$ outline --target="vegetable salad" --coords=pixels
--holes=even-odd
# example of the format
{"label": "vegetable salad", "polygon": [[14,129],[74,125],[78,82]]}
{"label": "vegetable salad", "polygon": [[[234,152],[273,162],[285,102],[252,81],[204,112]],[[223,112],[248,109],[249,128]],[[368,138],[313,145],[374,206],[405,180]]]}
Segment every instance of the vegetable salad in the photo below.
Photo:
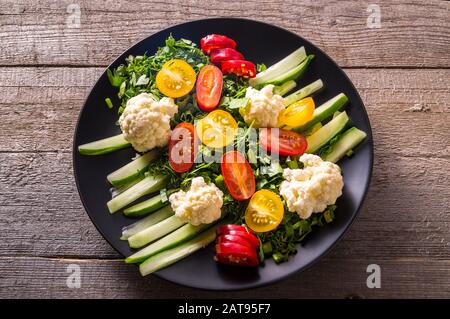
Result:
{"label": "vegetable salad", "polygon": [[112,199],[106,204],[111,214],[120,211],[130,219],[130,225],[124,227],[121,238],[136,252],[124,260],[128,263],[138,263],[142,275],[147,275],[170,265],[215,241],[215,262],[237,266],[256,267],[270,257],[277,263],[286,261],[297,252],[296,247],[316,228],[321,227],[335,219],[336,200],[341,196],[344,185],[341,169],[335,163],[345,156],[350,156],[357,145],[365,139],[366,134],[354,126],[343,108],[349,101],[343,92],[321,105],[316,105],[314,97],[323,87],[325,81],[319,79],[297,89],[302,76],[315,59],[301,47],[270,67],[247,60],[239,50],[239,43],[224,35],[210,34],[200,39],[200,48],[191,40],[169,37],[154,55],[129,56],[118,68],[106,70],[111,85],[117,88],[117,97],[105,97],[106,106],[117,111],[121,134],[78,146],[83,155],[101,155],[132,146],[139,153],[131,162],[108,175],[107,179],[114,189]]}

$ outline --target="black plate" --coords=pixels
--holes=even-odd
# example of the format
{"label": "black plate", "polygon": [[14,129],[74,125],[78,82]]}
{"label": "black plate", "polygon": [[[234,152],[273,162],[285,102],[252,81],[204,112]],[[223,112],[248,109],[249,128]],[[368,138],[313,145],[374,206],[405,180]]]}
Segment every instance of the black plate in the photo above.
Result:
{"label": "black plate", "polygon": [[[146,52],[153,54],[158,46],[162,46],[166,37],[171,34],[176,38],[182,37],[199,43],[200,38],[211,33],[224,34],[236,40],[239,49],[248,60],[269,65],[274,63],[301,46],[305,46],[307,54],[314,54],[315,58],[297,87],[301,87],[321,77],[325,84],[325,89],[315,98],[316,106],[343,91],[348,97],[350,102],[346,109],[354,124],[368,134],[367,139],[359,146],[355,155],[351,158],[342,160],[339,164],[343,169],[345,186],[343,196],[339,198],[335,221],[312,234],[305,244],[298,247],[298,253],[286,262],[276,266],[272,260],[266,261],[265,266],[254,269],[247,269],[218,265],[213,260],[213,249],[212,245],[170,267],[158,272],[157,275],[173,282],[193,287],[218,290],[244,289],[272,283],[309,267],[329,250],[342,236],[355,218],[366,194],[371,177],[373,158],[373,145],[370,124],[363,103],[354,86],[342,70],[325,53],[309,42],[293,33],[265,23],[242,19],[207,19],[181,24],[156,33],[134,45],[115,60],[110,67],[118,67],[129,54],[138,55]],[[74,138],[73,164],[78,190],[85,209],[96,227],[108,242],[122,255],[127,256],[132,253],[126,242],[119,240],[122,227],[134,221],[118,213],[112,215],[107,211],[106,203],[111,197],[106,175],[130,161],[136,152],[130,149],[122,150],[108,155],[93,157],[79,155],[77,151],[78,145],[119,133],[118,127],[114,124],[117,120],[117,112],[107,109],[104,99],[110,96],[117,106],[116,89],[111,87],[105,71],[90,93],[80,114]]]}

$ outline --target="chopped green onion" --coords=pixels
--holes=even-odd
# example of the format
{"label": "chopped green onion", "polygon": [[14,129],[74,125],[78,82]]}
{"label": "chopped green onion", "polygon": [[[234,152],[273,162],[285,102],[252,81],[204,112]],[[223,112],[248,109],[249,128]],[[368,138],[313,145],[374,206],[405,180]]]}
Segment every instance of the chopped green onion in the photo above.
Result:
{"label": "chopped green onion", "polygon": [[106,98],[105,101],[109,109],[112,109],[113,107],[113,106],[112,102],[110,98]]}

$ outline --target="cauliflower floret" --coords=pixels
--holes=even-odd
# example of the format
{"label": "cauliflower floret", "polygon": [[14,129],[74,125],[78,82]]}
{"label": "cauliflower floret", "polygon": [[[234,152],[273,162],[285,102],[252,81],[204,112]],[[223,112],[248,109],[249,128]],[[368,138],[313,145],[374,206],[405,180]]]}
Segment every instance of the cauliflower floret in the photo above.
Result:
{"label": "cauliflower floret", "polygon": [[330,162],[324,161],[318,156],[310,154],[304,154],[299,159],[304,165],[304,169],[284,169],[283,176],[285,180],[280,185],[280,193],[285,200],[290,212],[296,212],[302,219],[306,219],[310,217],[312,213],[318,213],[324,211],[328,205],[334,204],[337,198],[342,195],[342,189],[344,185],[343,180],[339,166]]}
{"label": "cauliflower floret", "polygon": [[176,216],[183,220],[193,225],[207,224],[211,223],[220,218],[221,214],[221,208],[223,204],[223,192],[213,184],[208,184],[205,182],[203,177],[195,177],[192,181],[190,189],[186,192],[181,190],[169,196],[169,200]]}
{"label": "cauliflower floret", "polygon": [[164,97],[159,101],[155,101],[152,95],[145,93],[141,93],[127,101],[126,107],[119,119],[119,123],[125,139],[130,142],[135,149],[140,152],[144,152],[157,147],[162,147],[167,145],[171,133],[170,124],[170,119],[178,112],[178,107],[171,98]]}
{"label": "cauliflower floret", "polygon": [[277,127],[279,112],[285,108],[284,104],[285,100],[283,97],[277,94],[273,94],[274,85],[268,85],[260,90],[257,90],[251,87],[248,87],[245,96],[250,99],[248,104],[241,113],[246,123],[249,124],[254,120],[254,127],[260,128],[271,127]]}

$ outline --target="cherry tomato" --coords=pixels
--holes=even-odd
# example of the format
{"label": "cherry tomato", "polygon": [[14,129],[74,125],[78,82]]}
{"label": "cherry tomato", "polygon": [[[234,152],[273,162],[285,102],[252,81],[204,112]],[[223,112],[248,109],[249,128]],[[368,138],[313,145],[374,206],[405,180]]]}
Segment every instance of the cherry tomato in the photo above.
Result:
{"label": "cherry tomato", "polygon": [[219,244],[228,242],[235,243],[245,246],[246,246],[252,249],[256,249],[255,248],[252,243],[251,243],[246,239],[240,236],[227,234],[228,235],[222,235],[217,238],[216,243]]}
{"label": "cherry tomato", "polygon": [[223,78],[221,70],[215,66],[211,65],[205,65],[200,71],[198,75],[196,86],[196,95],[197,103],[200,109],[207,112],[214,110],[216,108],[220,101],[223,84]]}
{"label": "cherry tomato", "polygon": [[251,197],[255,191],[255,177],[250,165],[243,155],[237,151],[229,151],[222,156],[221,163],[221,170],[224,180],[225,185],[233,198],[239,201],[245,200]]}
{"label": "cherry tomato", "polygon": [[278,120],[280,125],[279,126],[283,125],[287,125],[292,127],[296,127],[304,125],[312,119],[315,107],[314,100],[310,97],[301,100],[290,105],[285,109],[280,112]]}
{"label": "cherry tomato", "polygon": [[251,199],[245,213],[245,220],[247,225],[256,232],[265,232],[273,230],[279,225],[283,218],[284,214],[284,207],[279,195],[269,190],[263,189],[256,192]]}
{"label": "cherry tomato", "polygon": [[259,260],[255,250],[246,246],[231,242],[216,244],[215,248],[216,250],[216,254],[215,258],[218,262],[232,265],[249,266],[258,266]]}
{"label": "cherry tomato", "polygon": [[236,42],[230,38],[227,37],[227,36],[215,34],[211,34],[204,37],[200,40],[200,44],[201,48],[204,53],[209,54],[213,49],[228,48],[233,48],[233,50],[236,46]]}
{"label": "cherry tomato", "polygon": [[222,148],[232,143],[237,133],[238,126],[235,120],[230,113],[222,110],[214,110],[196,124],[196,132],[203,144],[213,148]]}
{"label": "cherry tomato", "polygon": [[231,230],[225,235],[230,235],[237,236],[241,237],[246,240],[252,244],[253,248],[258,249],[260,243],[258,238],[252,233],[245,232],[241,231]]}
{"label": "cherry tomato", "polygon": [[170,137],[168,149],[169,151],[169,163],[172,168],[175,172],[182,173],[187,171],[193,166],[195,157],[195,153],[197,146],[194,126],[192,124],[183,122],[177,125],[172,132]]}
{"label": "cherry tomato", "polygon": [[253,233],[254,232],[250,229],[244,226],[232,224],[228,224],[226,225],[222,225],[217,228],[217,234],[220,235],[227,234],[231,231],[241,231],[251,233]]}
{"label": "cherry tomato", "polygon": [[256,68],[255,64],[249,61],[243,60],[226,60],[228,61],[223,61],[221,67],[223,74],[235,74],[239,76],[242,76],[252,78],[256,76]]}
{"label": "cherry tomato", "polygon": [[307,147],[307,141],[305,137],[293,131],[283,129],[275,128],[264,128],[260,130],[259,139],[260,144],[268,151],[274,153],[278,154],[282,156],[293,156],[302,155],[306,151]]}
{"label": "cherry tomato", "polygon": [[194,69],[185,61],[180,59],[173,59],[168,61],[162,66],[161,70],[157,73],[156,80],[156,86],[164,95],[168,97],[175,98],[181,97],[189,93],[193,88],[195,84],[196,76]]}
{"label": "cherry tomato", "polygon": [[210,61],[215,64],[220,66],[221,62],[229,60],[244,60],[244,56],[239,52],[236,50],[232,48],[223,48],[219,49],[215,49],[211,51],[210,56]]}

